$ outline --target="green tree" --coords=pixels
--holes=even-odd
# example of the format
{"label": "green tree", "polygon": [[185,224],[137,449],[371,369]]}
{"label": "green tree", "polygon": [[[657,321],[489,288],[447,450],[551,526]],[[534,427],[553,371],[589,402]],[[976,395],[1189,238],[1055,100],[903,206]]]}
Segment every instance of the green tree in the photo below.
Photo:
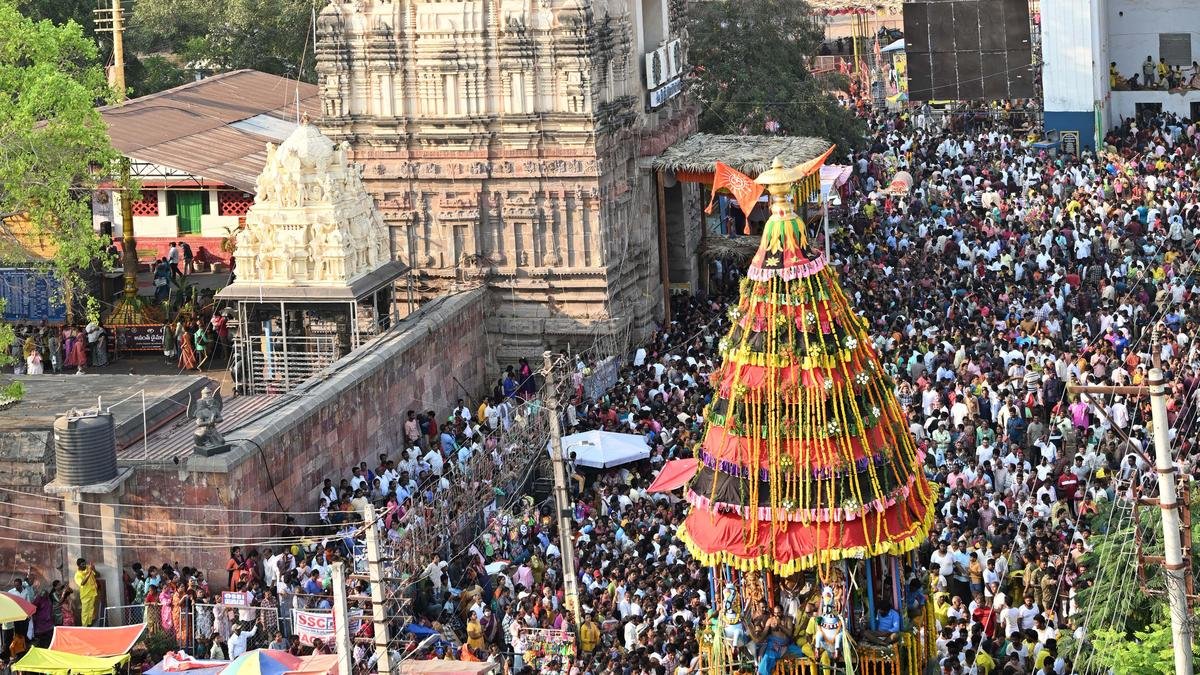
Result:
{"label": "green tree", "polygon": [[48,20],[33,20],[19,13],[15,0],[0,0],[0,95],[0,215],[25,217],[34,235],[46,239],[57,251],[50,264],[64,283],[74,283],[80,271],[95,265],[104,244],[94,231],[90,211],[90,194],[98,179],[108,174],[118,156],[111,146],[105,126],[96,106],[105,102],[112,94],[97,60],[97,47],[74,21],[58,26]]}
{"label": "green tree", "polygon": [[[1145,588],[1135,570],[1140,566],[1135,554],[1138,542],[1145,556],[1163,556],[1160,516],[1157,509],[1144,507],[1138,509],[1137,532],[1135,537],[1132,505],[1126,500],[1114,502],[1102,502],[1100,511],[1090,521],[1096,533],[1091,538],[1092,550],[1081,560],[1087,571],[1088,587],[1077,592],[1076,602],[1080,612],[1073,619],[1083,622],[1088,637],[1081,646],[1071,637],[1064,637],[1058,653],[1068,656],[1079,655],[1075,665],[1079,672],[1107,672],[1107,668],[1115,668],[1117,673],[1157,673],[1158,669],[1141,669],[1132,665],[1140,662],[1157,663],[1162,657],[1160,644],[1164,630],[1167,647],[1164,672],[1171,672],[1170,626],[1164,611],[1167,606],[1160,566],[1144,566]],[[1193,539],[1200,536],[1200,519],[1192,525]],[[1192,509],[1200,508],[1200,492],[1191,498]],[[1194,564],[1193,574],[1200,573]]]}
{"label": "green tree", "polygon": [[218,71],[247,68],[315,81],[311,20],[314,0],[144,0],[135,4],[130,26],[130,43],[138,53],[170,53],[187,63]]}
{"label": "green tree", "polygon": [[691,91],[701,104],[700,130],[714,133],[759,135],[770,133],[769,122],[778,122],[779,133],[802,136],[817,136],[832,141],[844,150],[863,145],[866,126],[827,92],[845,87],[845,78],[836,75],[814,76],[808,68],[808,60],[818,49],[824,32],[807,3],[800,0],[745,0],[741,2],[700,2],[689,5],[689,61],[695,66],[695,78]]}
{"label": "green tree", "polygon": [[127,71],[126,78],[131,90],[130,97],[138,97],[172,88],[187,83],[190,79],[185,69],[176,64],[172,59],[159,55],[150,55],[127,64]]}
{"label": "green tree", "polygon": [[[1171,675],[1175,672],[1173,660],[1173,642],[1168,607],[1160,611],[1160,618],[1143,630],[1134,632],[1131,636],[1120,630],[1100,629],[1091,637],[1095,653],[1094,662],[1119,675],[1148,675],[1152,674]],[[1200,657],[1200,645],[1193,639],[1192,648],[1193,657]]]}

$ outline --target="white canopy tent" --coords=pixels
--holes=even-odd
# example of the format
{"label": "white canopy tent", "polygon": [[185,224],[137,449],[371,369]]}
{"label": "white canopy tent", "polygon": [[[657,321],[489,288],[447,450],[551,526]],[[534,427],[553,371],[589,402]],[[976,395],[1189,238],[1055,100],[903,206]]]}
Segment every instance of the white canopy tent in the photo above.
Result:
{"label": "white canopy tent", "polygon": [[646,459],[650,457],[650,448],[642,435],[592,430],[563,437],[561,443],[565,458],[569,458],[572,452],[576,453],[575,465],[596,468],[608,468]]}

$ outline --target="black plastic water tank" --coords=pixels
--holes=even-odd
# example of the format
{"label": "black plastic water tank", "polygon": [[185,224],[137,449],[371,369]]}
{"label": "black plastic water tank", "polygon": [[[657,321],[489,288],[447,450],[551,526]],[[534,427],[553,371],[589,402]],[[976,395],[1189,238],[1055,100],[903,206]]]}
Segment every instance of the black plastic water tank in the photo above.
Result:
{"label": "black plastic water tank", "polygon": [[118,473],[114,421],[111,413],[82,412],[74,411],[55,420],[54,429],[57,482],[64,485],[87,485],[106,482],[115,478]]}

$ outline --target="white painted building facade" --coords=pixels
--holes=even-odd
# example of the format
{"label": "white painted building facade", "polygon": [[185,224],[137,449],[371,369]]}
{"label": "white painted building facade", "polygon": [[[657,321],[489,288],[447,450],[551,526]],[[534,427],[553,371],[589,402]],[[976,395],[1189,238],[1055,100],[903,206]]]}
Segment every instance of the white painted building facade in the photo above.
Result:
{"label": "white painted building facade", "polygon": [[1112,91],[1109,79],[1109,64],[1114,62],[1121,76],[1127,78],[1137,73],[1141,81],[1141,66],[1148,55],[1157,63],[1161,55],[1167,57],[1169,65],[1180,65],[1186,73],[1195,61],[1200,61],[1200,3],[1196,0],[1045,0],[1041,5],[1043,40],[1043,83],[1047,129],[1079,132],[1081,145],[1091,147],[1104,133],[1142,110],[1169,111],[1194,120],[1200,113],[1200,90],[1168,91],[1164,90]]}

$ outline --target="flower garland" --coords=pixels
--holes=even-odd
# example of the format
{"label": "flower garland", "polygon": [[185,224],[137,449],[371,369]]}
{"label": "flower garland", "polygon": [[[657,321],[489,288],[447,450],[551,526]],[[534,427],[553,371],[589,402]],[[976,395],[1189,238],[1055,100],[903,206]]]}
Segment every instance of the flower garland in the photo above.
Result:
{"label": "flower garland", "polygon": [[[821,579],[827,578],[832,564],[842,558],[904,553],[921,543],[931,524],[933,493],[922,471],[922,455],[908,432],[904,416],[870,340],[867,322],[854,311],[822,254],[804,255],[805,225],[781,196],[775,193],[772,214],[750,274],[741,281],[739,303],[728,310],[731,328],[717,344],[724,364],[711,378],[717,393],[704,412],[710,430],[695,454],[712,475],[686,493],[692,506],[710,513],[713,524],[720,514],[735,514],[744,524],[742,535],[748,550],[765,551],[750,560],[725,552],[699,550],[683,527],[679,535],[700,560],[745,571],[768,569],[781,575],[815,567]],[[819,552],[792,559],[776,548],[789,527],[808,527]],[[840,529],[846,526],[861,527],[863,546],[840,550]]]}

